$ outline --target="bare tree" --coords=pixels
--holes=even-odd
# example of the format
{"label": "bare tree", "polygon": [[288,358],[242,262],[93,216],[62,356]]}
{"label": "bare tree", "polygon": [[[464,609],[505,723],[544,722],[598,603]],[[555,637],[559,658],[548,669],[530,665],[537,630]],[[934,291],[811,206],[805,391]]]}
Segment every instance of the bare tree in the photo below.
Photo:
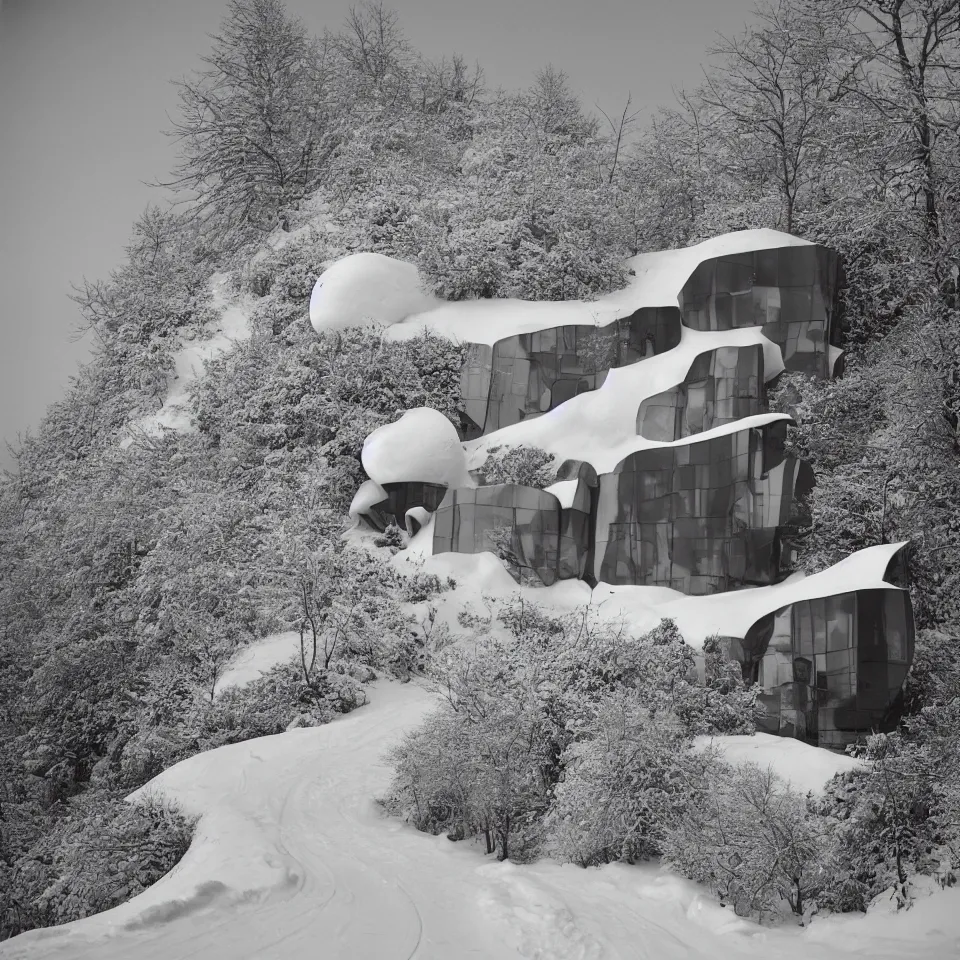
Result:
{"label": "bare tree", "polygon": [[[776,0],[757,9],[758,22],[738,38],[723,38],[710,52],[722,59],[716,72],[707,74],[700,96],[713,113],[711,133],[726,146],[727,161],[739,176],[746,174],[762,185],[766,182],[774,187],[781,204],[780,226],[789,233],[793,228],[799,195],[818,177],[831,144],[827,124],[831,104],[842,94],[849,72],[857,67],[842,50],[842,40],[849,14],[831,14],[822,8],[815,17],[791,0]],[[838,63],[842,76],[838,81]]]}
{"label": "bare tree", "polygon": [[[917,175],[914,188],[923,212],[927,240],[931,249],[940,249],[943,239],[937,148],[940,137],[947,137],[955,144],[959,121],[957,106],[960,89],[957,80],[960,69],[960,0],[846,0],[840,5],[851,16],[849,21],[859,52],[868,69],[846,78],[846,87],[860,103],[897,131],[908,162]],[[822,14],[829,0],[814,0],[813,7]],[[829,7],[839,6],[830,0]]]}
{"label": "bare tree", "polygon": [[194,194],[193,210],[213,232],[224,234],[236,228],[267,230],[282,222],[286,211],[315,188],[338,140],[331,119],[335,99],[328,43],[310,41],[301,23],[288,16],[280,0],[233,0],[210,55],[201,59],[210,68],[178,83],[182,113],[170,133],[180,145],[181,155],[171,187]]}
{"label": "bare tree", "polygon": [[613,153],[607,178],[607,183],[612,185],[616,172],[618,163],[625,139],[630,129],[638,118],[640,111],[635,111],[631,113],[630,108],[632,104],[632,94],[628,94],[623,110],[616,122],[597,104],[597,108],[602,114],[610,127],[613,146]]}
{"label": "bare tree", "polygon": [[416,57],[399,24],[399,18],[396,12],[385,7],[382,0],[365,0],[359,6],[351,6],[342,32],[334,38],[335,49],[361,83],[361,93],[385,104],[397,103],[409,95]]}

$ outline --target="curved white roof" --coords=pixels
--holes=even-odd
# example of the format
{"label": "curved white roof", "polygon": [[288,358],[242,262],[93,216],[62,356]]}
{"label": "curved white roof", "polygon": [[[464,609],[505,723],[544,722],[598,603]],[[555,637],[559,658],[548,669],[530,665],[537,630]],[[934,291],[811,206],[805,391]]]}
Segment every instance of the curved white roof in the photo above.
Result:
{"label": "curved white roof", "polygon": [[368,475],[379,484],[408,481],[430,482],[452,486],[475,486],[467,471],[465,454],[455,427],[443,414],[431,408],[421,407],[407,411],[396,421],[374,430],[365,440],[361,456],[363,465]]}
{"label": "curved white roof", "polygon": [[439,301],[423,291],[416,266],[378,253],[362,252],[338,259],[320,276],[312,291],[309,310],[311,323],[317,333],[373,323],[389,326],[409,315],[435,306]]}
{"label": "curved white roof", "polygon": [[633,272],[625,288],[590,301],[574,300],[558,302],[494,299],[445,302],[423,291],[416,266],[379,254],[366,252],[350,255],[332,264],[318,280],[310,300],[310,320],[317,332],[376,322],[389,327],[387,337],[405,340],[418,335],[425,329],[459,342],[492,343],[509,336],[565,325],[582,324],[604,326],[643,307],[677,306],[680,291],[699,263],[713,258],[758,250],[811,245],[808,241],[775,230],[763,229],[728,233],[686,248],[639,255],[626,262]]}

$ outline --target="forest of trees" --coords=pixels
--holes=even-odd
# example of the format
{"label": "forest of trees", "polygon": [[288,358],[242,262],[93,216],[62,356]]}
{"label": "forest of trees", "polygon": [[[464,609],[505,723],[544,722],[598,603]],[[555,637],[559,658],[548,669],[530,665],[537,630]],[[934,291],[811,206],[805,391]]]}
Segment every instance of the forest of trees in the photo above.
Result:
{"label": "forest of trees", "polygon": [[[412,406],[432,406],[456,421],[462,351],[446,341],[385,342],[373,328],[318,336],[305,319],[310,290],[328,261],[370,249],[417,264],[426,285],[442,297],[587,298],[624,284],[626,257],[748,227],[775,227],[833,247],[845,257],[844,376],[828,383],[784,375],[772,396],[798,420],[790,440],[818,475],[799,563],[813,571],[869,544],[909,538],[920,637],[901,731],[869,738],[870,768],[835,783],[818,803],[686,748],[695,732],[749,729],[751,700],[720,664],[699,688],[687,677],[688,650],[668,623],[646,639],[592,632],[589,657],[572,625],[501,610],[516,644],[481,639],[438,677],[449,694],[437,714],[400,749],[390,807],[428,829],[481,838],[504,858],[548,852],[585,864],[658,855],[752,915],[767,916],[781,902],[802,917],[812,906],[855,911],[891,884],[907,899],[910,875],[929,872],[947,883],[960,862],[957,738],[960,733],[960,257],[960,0],[769,0],[741,34],[717,41],[701,84],[640,125],[625,108],[597,118],[576,99],[562,71],[546,65],[524,91],[497,91],[459,55],[428,60],[408,43],[397,15],[376,2],[356,7],[343,25],[314,38],[274,0],[234,0],[201,70],[181,83],[172,203],[150,207],[135,224],[125,261],[108,279],[81,284],[75,299],[96,351],[34,433],[17,444],[15,470],[0,483],[0,938],[98,911],[134,895],[173,865],[189,844],[190,821],[170,807],[129,807],[121,798],[185,755],[301,723],[320,723],[360,705],[371,672],[432,672],[430,599],[449,584],[387,575],[381,558],[345,549],[338,534],[363,473],[359,455],[364,436]],[[252,302],[251,337],[211,364],[192,390],[198,430],[122,440],[131,421],[161,406],[175,351],[211,319],[214,274]],[[278,629],[304,629],[304,655],[248,686],[214,697],[217,680],[235,649]],[[537,675],[495,667],[540,649],[554,650]],[[675,797],[707,788],[718,800],[713,819]],[[426,742],[448,744],[444,770],[421,761]],[[487,465],[498,476],[528,468],[505,454]],[[497,751],[511,731],[540,752]],[[768,831],[744,829],[745,804],[760,812]],[[266,237],[303,227],[287,244],[264,250]],[[827,873],[809,873],[818,857],[830,862]],[[720,835],[739,847],[721,857]]]}

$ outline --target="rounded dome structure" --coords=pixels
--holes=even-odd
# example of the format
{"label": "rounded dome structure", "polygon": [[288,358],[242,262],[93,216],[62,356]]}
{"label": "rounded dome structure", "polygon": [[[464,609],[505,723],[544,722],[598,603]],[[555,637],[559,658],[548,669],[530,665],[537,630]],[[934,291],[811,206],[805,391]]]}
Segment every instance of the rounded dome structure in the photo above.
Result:
{"label": "rounded dome structure", "polygon": [[416,266],[374,252],[361,252],[337,260],[317,280],[310,298],[310,322],[318,333],[352,327],[368,323],[378,323],[389,326],[412,314],[428,309],[436,304],[436,299],[423,291]]}
{"label": "rounded dome structure", "polygon": [[455,427],[445,416],[432,408],[420,407],[408,411],[398,420],[375,430],[365,440],[362,451],[362,463],[368,475],[379,484],[417,481],[434,483],[454,487],[474,485],[467,471],[465,454]]}

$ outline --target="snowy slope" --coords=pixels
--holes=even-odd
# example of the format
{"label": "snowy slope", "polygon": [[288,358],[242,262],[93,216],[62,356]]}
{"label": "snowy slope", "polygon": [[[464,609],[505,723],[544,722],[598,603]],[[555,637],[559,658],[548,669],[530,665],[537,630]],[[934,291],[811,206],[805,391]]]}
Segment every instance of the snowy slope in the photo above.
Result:
{"label": "snowy slope", "polygon": [[75,960],[178,960],[182,958],[352,960],[508,960],[512,958],[631,958],[705,960],[745,958],[821,960],[860,957],[876,960],[946,960],[960,952],[960,891],[953,889],[922,899],[907,913],[818,919],[808,928],[763,929],[742,920],[698,892],[696,885],[650,866],[615,865],[589,870],[547,862],[526,866],[498,863],[467,844],[421,834],[404,825],[380,816],[371,798],[386,787],[390,773],[381,760],[383,751],[430,710],[431,695],[412,684],[382,684],[373,689],[372,704],[329,725],[233,745],[193,757],[167,771],[145,789],[160,790],[203,818],[190,852],[174,870],[141,896],[111,911],[57,928],[33,931],[0,945],[0,956],[6,960],[47,957]]}
{"label": "snowy slope", "polygon": [[121,440],[121,447],[126,449],[132,442],[132,434],[143,433],[149,436],[160,436],[167,430],[191,433],[195,428],[189,402],[189,388],[203,372],[204,364],[228,351],[235,343],[249,336],[249,304],[244,300],[232,300],[227,289],[227,277],[223,274],[215,274],[210,281],[213,308],[219,310],[219,317],[205,327],[206,338],[186,342],[174,355],[174,374],[168,385],[167,393],[161,408],[153,414],[141,418],[128,425],[129,434]]}
{"label": "snowy slope", "polygon": [[765,769],[769,768],[800,793],[819,793],[827,781],[835,775],[852,771],[862,766],[861,762],[843,754],[825,750],[799,740],[760,732],[751,735],[703,736],[696,738],[695,743],[698,747],[715,746],[727,762],[736,765],[750,763]]}

